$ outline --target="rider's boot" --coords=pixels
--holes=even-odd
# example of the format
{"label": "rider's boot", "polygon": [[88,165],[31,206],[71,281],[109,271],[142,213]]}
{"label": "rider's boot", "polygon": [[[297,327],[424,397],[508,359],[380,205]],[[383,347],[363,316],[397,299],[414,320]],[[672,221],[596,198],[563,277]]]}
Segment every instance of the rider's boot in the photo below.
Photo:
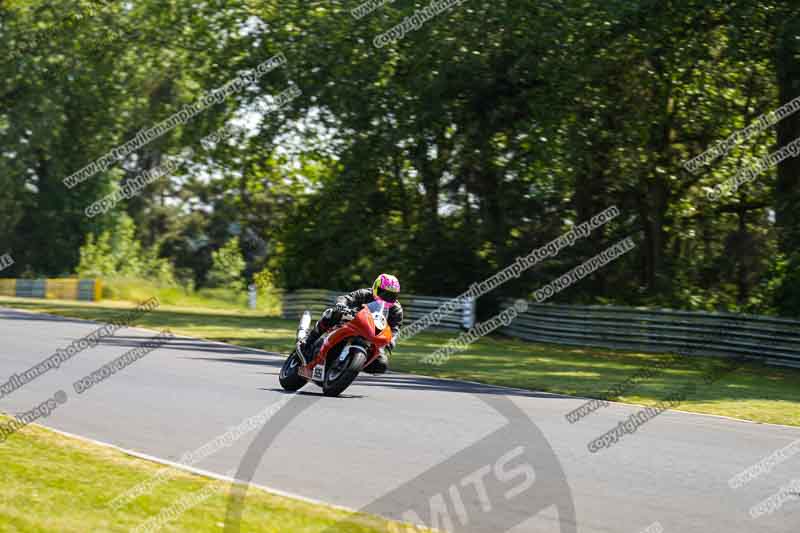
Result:
{"label": "rider's boot", "polygon": [[363,368],[363,372],[371,374],[383,374],[387,371],[388,367],[388,359],[385,353],[381,353],[375,360],[365,367]]}
{"label": "rider's boot", "polygon": [[308,334],[304,339],[298,342],[297,347],[298,353],[303,361],[304,365],[308,364],[313,358],[313,352],[315,344],[322,334],[318,323]]}

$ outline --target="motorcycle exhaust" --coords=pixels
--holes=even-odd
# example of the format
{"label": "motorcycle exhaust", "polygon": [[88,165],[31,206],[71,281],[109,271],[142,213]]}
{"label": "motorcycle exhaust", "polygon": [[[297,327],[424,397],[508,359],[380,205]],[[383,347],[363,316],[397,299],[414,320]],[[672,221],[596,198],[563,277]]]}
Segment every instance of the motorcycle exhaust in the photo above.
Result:
{"label": "motorcycle exhaust", "polygon": [[295,350],[303,365],[307,365],[309,361],[306,361],[301,349],[303,340],[304,341],[308,334],[311,323],[311,315],[309,311],[305,310],[301,318],[300,323],[296,332],[296,345]]}
{"label": "motorcycle exhaust", "polygon": [[307,309],[303,314],[299,325],[296,334],[296,340],[299,341],[306,337],[310,328],[311,322],[311,314]]}

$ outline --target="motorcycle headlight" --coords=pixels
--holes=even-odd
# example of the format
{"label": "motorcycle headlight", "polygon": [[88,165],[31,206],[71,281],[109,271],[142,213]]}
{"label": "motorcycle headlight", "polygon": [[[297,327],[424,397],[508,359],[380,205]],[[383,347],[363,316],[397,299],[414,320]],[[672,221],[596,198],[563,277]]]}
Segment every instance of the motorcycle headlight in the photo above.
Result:
{"label": "motorcycle headlight", "polygon": [[377,312],[372,314],[376,332],[376,333],[380,333],[387,325],[386,318],[383,313]]}

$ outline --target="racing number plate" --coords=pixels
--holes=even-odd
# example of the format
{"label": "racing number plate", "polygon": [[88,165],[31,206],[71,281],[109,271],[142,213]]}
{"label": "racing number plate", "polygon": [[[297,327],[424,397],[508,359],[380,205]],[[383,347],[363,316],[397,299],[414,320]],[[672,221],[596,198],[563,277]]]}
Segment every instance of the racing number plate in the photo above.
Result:
{"label": "racing number plate", "polygon": [[312,376],[312,380],[317,381],[324,381],[325,370],[325,366],[324,364],[320,364],[315,367],[314,368]]}

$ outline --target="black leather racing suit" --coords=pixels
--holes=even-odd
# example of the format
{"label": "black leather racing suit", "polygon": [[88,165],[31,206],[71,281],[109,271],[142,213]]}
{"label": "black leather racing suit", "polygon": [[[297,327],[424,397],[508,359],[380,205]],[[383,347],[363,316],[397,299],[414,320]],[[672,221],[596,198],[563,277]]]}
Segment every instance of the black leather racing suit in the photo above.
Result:
{"label": "black leather racing suit", "polygon": [[[339,323],[342,317],[342,312],[345,308],[357,313],[362,306],[375,300],[371,289],[365,288],[356,290],[344,295],[337,297],[336,306],[325,310],[320,319],[309,333],[302,345],[303,356],[307,361],[313,351],[314,343],[327,331]],[[400,302],[395,302],[388,312],[387,322],[391,328],[393,336],[397,335],[403,322],[403,310]],[[376,360],[364,368],[364,372],[379,374],[385,373],[388,368],[388,359],[383,352]]]}

